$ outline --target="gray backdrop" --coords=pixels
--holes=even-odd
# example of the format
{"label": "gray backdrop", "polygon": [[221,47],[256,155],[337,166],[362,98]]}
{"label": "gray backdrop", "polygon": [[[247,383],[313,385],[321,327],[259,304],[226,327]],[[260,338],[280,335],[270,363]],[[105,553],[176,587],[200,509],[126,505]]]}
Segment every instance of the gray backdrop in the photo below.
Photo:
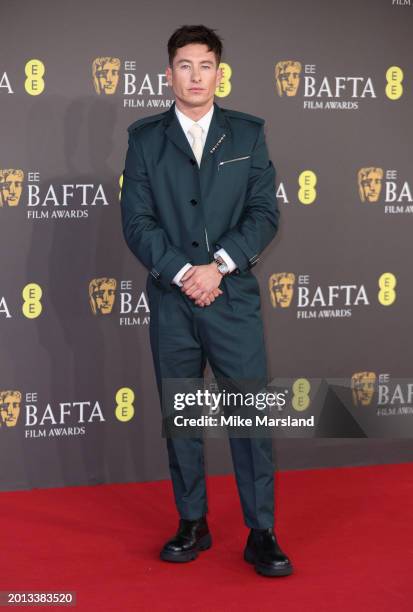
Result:
{"label": "gray backdrop", "polygon": [[[412,357],[411,322],[412,135],[413,7],[388,0],[267,2],[211,1],[202,7],[192,2],[116,2],[27,3],[18,17],[11,1],[1,0],[4,19],[0,68],[1,139],[0,176],[1,277],[0,292],[0,451],[2,491],[22,488],[149,480],[168,477],[165,443],[160,434],[160,411],[148,339],[149,314],[145,292],[146,271],[127,248],[121,232],[119,190],[127,144],[127,126],[140,117],[166,110],[174,99],[163,75],[167,64],[166,43],[173,30],[186,23],[204,23],[222,35],[225,49],[222,60],[232,68],[231,86],[224,86],[215,99],[220,105],[265,117],[267,141],[276,171],[281,220],[280,230],[254,270],[260,283],[271,376],[294,379],[335,378],[351,382],[355,375],[367,391],[359,409],[377,410],[377,385],[401,379],[400,390],[382,409],[381,419],[404,407],[405,436],[410,434],[413,402],[409,395]],[[383,437],[372,439],[331,438],[275,441],[277,466],[282,469],[406,461],[412,461],[412,440]],[[226,441],[207,440],[208,473],[226,473],[232,470]],[[308,287],[311,304],[300,302],[300,286]],[[323,305],[333,286],[354,288],[337,290],[330,304]],[[271,302],[269,278],[275,291]],[[94,65],[100,73],[94,82]]]}

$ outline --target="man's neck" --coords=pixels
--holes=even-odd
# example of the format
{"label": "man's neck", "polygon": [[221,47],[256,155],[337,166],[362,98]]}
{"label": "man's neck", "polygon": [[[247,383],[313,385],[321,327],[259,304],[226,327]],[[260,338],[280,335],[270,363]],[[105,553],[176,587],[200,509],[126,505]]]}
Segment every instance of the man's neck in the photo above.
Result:
{"label": "man's neck", "polygon": [[183,104],[182,102],[175,99],[176,108],[188,117],[195,121],[197,121],[201,118],[210,110],[213,105],[213,100],[208,102],[202,106],[192,107],[188,105]]}

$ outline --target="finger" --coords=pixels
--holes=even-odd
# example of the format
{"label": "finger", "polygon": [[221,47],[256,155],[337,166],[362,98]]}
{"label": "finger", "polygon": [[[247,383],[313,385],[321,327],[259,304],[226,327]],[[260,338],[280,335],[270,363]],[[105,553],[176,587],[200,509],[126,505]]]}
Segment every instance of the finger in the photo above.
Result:
{"label": "finger", "polygon": [[195,299],[195,303],[202,306],[206,305],[206,301],[211,298],[210,297],[208,294],[204,293],[202,295]]}
{"label": "finger", "polygon": [[210,292],[206,292],[204,291],[201,295],[199,299],[203,302],[204,302],[208,299],[210,299]]}
{"label": "finger", "polygon": [[192,267],[188,269],[182,277],[181,280],[182,281],[188,280],[195,272],[196,271],[195,266],[192,266]]}
{"label": "finger", "polygon": [[[199,282],[199,280],[197,272],[195,267],[194,267],[189,270],[185,274],[183,278],[184,282],[182,283],[188,287],[191,286],[195,283]],[[186,275],[188,274],[191,273],[188,277]]]}
{"label": "finger", "polygon": [[193,295],[188,296],[189,298],[195,302],[201,302],[203,301],[202,296],[205,295],[201,292],[198,292],[196,295],[192,296]]}
{"label": "finger", "polygon": [[201,299],[202,301],[202,298],[205,294],[204,290],[198,289],[188,294],[190,298],[195,300],[197,299]]}
{"label": "finger", "polygon": [[189,279],[189,280],[183,283],[183,289],[186,294],[187,292],[187,291],[197,286],[197,281],[193,279]]}
{"label": "finger", "polygon": [[192,283],[190,286],[185,288],[184,290],[187,295],[191,297],[194,292],[200,290],[200,287],[197,285],[199,284]]}

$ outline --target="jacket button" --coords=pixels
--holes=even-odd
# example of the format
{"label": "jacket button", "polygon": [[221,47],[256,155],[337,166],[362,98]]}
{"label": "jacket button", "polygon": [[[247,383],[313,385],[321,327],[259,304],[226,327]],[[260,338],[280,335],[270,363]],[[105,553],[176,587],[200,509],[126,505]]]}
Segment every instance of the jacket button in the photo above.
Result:
{"label": "jacket button", "polygon": [[193,199],[191,199],[190,202],[193,206],[197,205],[197,200]]}
{"label": "jacket button", "polygon": [[196,161],[195,160],[191,158],[190,161],[191,164],[194,165],[196,164]]}
{"label": "jacket button", "polygon": [[193,247],[198,247],[199,245],[200,244],[196,241],[193,241],[192,244]]}

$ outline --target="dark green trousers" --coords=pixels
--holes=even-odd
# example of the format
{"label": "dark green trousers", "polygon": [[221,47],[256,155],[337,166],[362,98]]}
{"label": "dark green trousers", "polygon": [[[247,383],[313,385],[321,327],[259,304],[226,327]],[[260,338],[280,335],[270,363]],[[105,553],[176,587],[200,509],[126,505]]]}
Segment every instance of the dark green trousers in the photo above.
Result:
{"label": "dark green trousers", "polygon": [[[259,286],[255,277],[250,271],[237,275],[231,275],[223,278],[220,287],[224,293],[209,306],[202,308],[197,306],[175,285],[167,292],[149,275],[147,285],[151,313],[150,324],[150,339],[158,390],[161,398],[162,378],[202,378],[207,359],[215,377],[237,380],[244,379],[254,379],[267,380],[267,366],[260,306]],[[251,528],[267,528],[274,526],[274,470],[271,438],[240,438],[230,437],[230,448],[245,524]],[[181,518],[192,520],[206,514],[208,509],[205,480],[203,438],[167,438],[169,465],[176,505]]]}

